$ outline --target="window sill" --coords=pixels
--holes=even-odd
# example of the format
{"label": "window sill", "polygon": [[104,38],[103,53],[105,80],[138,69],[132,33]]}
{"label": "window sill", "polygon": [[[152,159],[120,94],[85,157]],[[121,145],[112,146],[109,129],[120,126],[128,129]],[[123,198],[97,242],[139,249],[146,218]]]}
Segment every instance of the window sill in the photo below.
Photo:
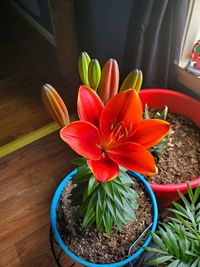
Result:
{"label": "window sill", "polygon": [[199,78],[192,74],[188,72],[184,69],[180,67],[179,66],[178,77],[178,82],[194,92],[199,95],[200,95],[200,78]]}

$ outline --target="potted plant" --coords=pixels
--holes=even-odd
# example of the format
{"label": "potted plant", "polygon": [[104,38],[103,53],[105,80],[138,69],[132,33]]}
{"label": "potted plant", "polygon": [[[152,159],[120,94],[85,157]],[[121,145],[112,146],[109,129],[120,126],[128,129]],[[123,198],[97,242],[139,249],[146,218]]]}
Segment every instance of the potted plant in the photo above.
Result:
{"label": "potted plant", "polygon": [[188,198],[186,198],[179,190],[179,194],[182,201],[181,203],[175,202],[173,204],[173,208],[168,209],[174,216],[171,215],[166,221],[161,223],[156,233],[152,233],[153,240],[157,244],[158,248],[154,248],[150,247],[146,248],[147,251],[156,254],[156,257],[148,262],[147,264],[155,266],[161,266],[161,264],[166,264],[163,266],[174,267],[180,266],[185,267],[200,267],[200,201],[200,183],[193,192],[190,185],[188,183],[187,188]]}
{"label": "potted plant", "polygon": [[[200,132],[198,127],[200,127],[200,102],[190,97],[171,90],[161,89],[144,89],[140,91],[142,83],[142,72],[139,70],[133,70],[124,80],[119,90],[120,93],[128,88],[132,88],[138,92],[142,101],[144,111],[146,105],[151,109],[164,110],[155,114],[156,118],[160,119],[170,120],[172,128],[168,137],[155,147],[151,148],[150,150],[156,161],[159,171],[156,176],[147,178],[157,198],[160,207],[166,207],[179,198],[177,191],[178,189],[184,194],[187,190],[187,182],[189,181],[192,188],[195,188],[200,181]],[[99,85],[97,78],[93,80],[94,77],[100,77],[100,66],[93,59],[91,62],[87,53],[82,53],[79,59],[79,71],[83,84],[92,86],[97,92],[105,104],[112,96],[118,93],[119,83],[119,72],[116,60],[111,59],[105,64],[102,70],[102,78]],[[168,117],[165,116],[168,108],[169,112]],[[158,129],[154,127],[154,135]],[[81,66],[85,70],[81,72]],[[109,78],[104,80],[104,76]],[[95,68],[95,63],[98,67]],[[95,75],[91,75],[93,72]]]}
{"label": "potted plant", "polygon": [[[161,181],[155,177],[150,183],[158,201],[160,207],[167,207],[174,201],[178,200],[179,198],[178,190],[183,193],[187,193],[187,184],[188,180],[192,188],[194,188],[200,183],[200,168],[199,170],[200,162],[200,134],[199,130],[200,124],[200,118],[199,114],[200,110],[200,102],[190,97],[171,90],[161,89],[155,89],[145,89],[140,91],[140,97],[144,107],[147,104],[149,108],[161,110],[166,105],[171,113],[170,117],[172,126],[172,130],[170,136],[172,138],[171,145],[169,141],[168,144],[167,151],[158,161],[159,175],[162,181]],[[169,181],[163,181],[167,176],[170,176],[171,180]],[[174,161],[174,165],[171,163]]]}
{"label": "potted plant", "polygon": [[[157,169],[153,157],[147,148],[155,145],[166,136],[170,128],[170,124],[166,121],[157,119],[143,120],[142,115],[142,104],[137,92],[133,89],[123,90],[117,94],[119,76],[116,61],[110,59],[105,65],[100,76],[100,69],[96,60],[88,62],[88,56],[84,52],[79,61],[79,70],[82,76],[94,89],[98,87],[101,97],[94,90],[87,86],[80,86],[78,96],[77,106],[79,121],[69,122],[69,116],[66,106],[54,88],[49,85],[44,85],[42,92],[43,100],[51,115],[62,127],[60,134],[61,138],[81,157],[72,161],[78,166],[59,185],[54,196],[51,209],[51,221],[53,232],[62,249],[75,260],[87,266],[122,266],[136,258],[142,253],[143,249],[138,243],[143,238],[143,248],[149,244],[150,238],[147,232],[150,229],[155,231],[158,216],[156,202],[152,190],[142,175],[156,175]],[[155,126],[157,130],[153,135],[151,131]],[[146,215],[147,206],[151,207]],[[119,247],[120,251],[116,252]],[[94,244],[96,244],[96,252]]]}

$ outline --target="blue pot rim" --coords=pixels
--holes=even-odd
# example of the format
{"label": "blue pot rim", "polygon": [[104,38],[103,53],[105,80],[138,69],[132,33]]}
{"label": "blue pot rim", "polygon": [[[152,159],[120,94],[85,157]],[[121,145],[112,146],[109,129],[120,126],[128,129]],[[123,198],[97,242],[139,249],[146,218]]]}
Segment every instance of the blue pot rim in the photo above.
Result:
{"label": "blue pot rim", "polygon": [[[65,253],[77,262],[90,267],[119,267],[124,265],[130,262],[138,257],[144,250],[144,248],[148,246],[152,238],[150,234],[144,243],[143,247],[139,248],[134,254],[127,258],[121,261],[115,263],[105,264],[96,264],[92,263],[80,258],[73,253],[67,248],[62,239],[57,228],[57,222],[56,224],[57,218],[57,206],[59,202],[60,197],[64,188],[67,184],[77,172],[76,168],[66,176],[59,185],[53,197],[50,213],[50,219],[53,233],[59,245],[65,252]],[[138,173],[130,171],[128,171],[129,174],[133,176],[140,182],[142,182],[145,187],[147,193],[152,202],[153,212],[153,223],[151,229],[152,232],[155,232],[156,226],[157,228],[158,216],[158,208],[156,199],[154,194],[150,186],[143,176]]]}

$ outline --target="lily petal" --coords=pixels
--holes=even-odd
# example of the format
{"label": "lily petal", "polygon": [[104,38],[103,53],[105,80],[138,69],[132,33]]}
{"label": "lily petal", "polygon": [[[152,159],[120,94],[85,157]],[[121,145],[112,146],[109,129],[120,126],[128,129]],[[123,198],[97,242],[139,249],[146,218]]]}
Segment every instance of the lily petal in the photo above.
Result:
{"label": "lily petal", "polygon": [[125,124],[124,125],[127,129],[132,128],[133,132],[137,125],[141,120],[142,118],[142,105],[139,97],[137,92],[134,92],[136,91],[131,89],[122,92],[113,97],[107,104],[104,108],[100,119],[100,130],[102,134],[105,139],[109,137],[112,131],[113,125],[113,124],[117,125],[121,123]]}
{"label": "lily petal", "polygon": [[105,154],[104,153],[104,157],[103,157],[99,160],[96,161],[92,160],[87,160],[87,163],[90,168],[92,171],[96,179],[100,182],[105,182],[113,179],[116,178],[119,172],[119,169],[118,164],[117,164],[113,161]]}
{"label": "lily petal", "polygon": [[138,172],[144,175],[155,175],[157,172],[157,170],[154,159],[150,152],[144,147],[136,143],[128,142],[125,143],[111,150],[107,151],[108,156],[114,161],[118,164],[130,170]]}
{"label": "lily petal", "polygon": [[170,124],[164,120],[156,119],[149,119],[141,121],[132,137],[129,140],[129,141],[138,143],[147,148],[149,148],[160,142],[167,134],[168,133],[170,128]]}
{"label": "lily petal", "polygon": [[88,122],[79,121],[75,121],[70,124],[70,125],[65,127],[61,129],[60,134],[60,135],[64,142],[65,142],[76,152],[80,155],[88,159],[97,160],[101,158],[100,139],[99,135],[99,131],[95,126]]}
{"label": "lily petal", "polygon": [[78,99],[77,103],[77,107],[78,113],[80,120],[87,121],[93,124],[98,127],[101,114],[104,106],[103,103],[95,91],[90,88],[85,86],[81,86],[79,89]]}

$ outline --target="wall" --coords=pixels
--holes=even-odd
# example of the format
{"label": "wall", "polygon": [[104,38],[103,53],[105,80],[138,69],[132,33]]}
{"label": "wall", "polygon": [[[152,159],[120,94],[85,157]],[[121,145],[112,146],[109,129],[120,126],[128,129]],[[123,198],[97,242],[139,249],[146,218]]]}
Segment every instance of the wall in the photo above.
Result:
{"label": "wall", "polygon": [[99,58],[102,63],[110,57],[117,59],[120,66],[122,63],[123,56],[126,39],[127,31],[131,9],[133,4],[134,0],[108,0],[110,1],[104,0],[75,0],[75,12],[78,34],[79,45],[80,51],[87,51],[93,57]]}
{"label": "wall", "polygon": [[13,0],[15,3],[27,13],[43,27],[48,31],[51,33],[52,33],[52,25],[51,20],[49,7],[48,2],[48,0]]}

